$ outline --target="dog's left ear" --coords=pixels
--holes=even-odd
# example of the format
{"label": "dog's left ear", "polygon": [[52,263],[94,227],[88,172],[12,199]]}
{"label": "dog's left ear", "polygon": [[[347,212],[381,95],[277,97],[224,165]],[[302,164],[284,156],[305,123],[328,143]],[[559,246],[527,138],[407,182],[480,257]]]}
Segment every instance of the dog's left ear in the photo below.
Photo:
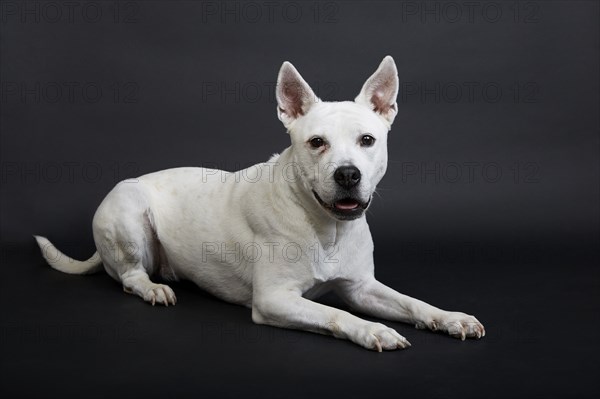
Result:
{"label": "dog's left ear", "polygon": [[287,129],[291,123],[298,118],[306,114],[312,105],[319,100],[307,83],[292,64],[286,61],[283,64],[279,72],[276,90],[277,110],[277,115]]}
{"label": "dog's left ear", "polygon": [[392,57],[388,55],[383,60],[373,75],[365,82],[359,95],[355,98],[355,102],[366,105],[371,109],[385,118],[390,125],[391,125],[397,113],[397,104],[396,100],[399,86],[398,72],[394,61]]}

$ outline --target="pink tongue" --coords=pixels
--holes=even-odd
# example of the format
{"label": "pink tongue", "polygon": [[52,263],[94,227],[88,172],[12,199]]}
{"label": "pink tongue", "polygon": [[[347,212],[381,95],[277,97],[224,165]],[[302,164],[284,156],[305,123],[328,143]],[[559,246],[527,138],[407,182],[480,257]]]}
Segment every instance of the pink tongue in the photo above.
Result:
{"label": "pink tongue", "polygon": [[338,209],[347,210],[351,210],[356,208],[360,205],[355,201],[351,201],[345,200],[344,201],[340,201],[335,203],[335,207]]}

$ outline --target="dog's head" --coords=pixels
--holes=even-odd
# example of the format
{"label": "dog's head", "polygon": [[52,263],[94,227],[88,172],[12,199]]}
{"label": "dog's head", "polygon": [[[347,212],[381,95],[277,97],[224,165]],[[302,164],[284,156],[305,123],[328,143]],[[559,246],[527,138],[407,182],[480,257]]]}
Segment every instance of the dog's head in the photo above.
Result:
{"label": "dog's head", "polygon": [[386,56],[377,70],[364,84],[361,91],[354,101],[336,102],[324,102],[319,99],[291,63],[285,62],[280,69],[276,93],[278,116],[291,135],[294,163],[305,189],[311,192],[315,202],[337,220],[352,220],[360,217],[367,208],[377,185],[385,173],[387,166],[387,134],[397,113],[396,99],[399,85],[396,66],[391,56]]}

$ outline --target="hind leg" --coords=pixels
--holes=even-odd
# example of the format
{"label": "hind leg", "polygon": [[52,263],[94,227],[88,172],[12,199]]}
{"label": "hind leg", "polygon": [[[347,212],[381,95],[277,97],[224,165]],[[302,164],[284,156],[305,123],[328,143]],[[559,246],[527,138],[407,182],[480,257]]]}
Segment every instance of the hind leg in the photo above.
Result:
{"label": "hind leg", "polygon": [[175,305],[177,300],[174,291],[167,285],[154,283],[150,279],[147,273],[141,265],[136,266],[121,275],[124,292],[137,295],[144,299],[144,301],[151,303],[153,306],[157,303],[167,306],[170,304]]}
{"label": "hind leg", "polygon": [[161,262],[158,239],[156,234],[150,205],[143,184],[134,184],[120,183],[105,199],[96,212],[93,222],[94,239],[107,273],[122,284],[125,292],[137,295],[154,306],[157,302],[166,306],[176,304],[176,298],[172,289],[166,285],[152,282],[149,277],[155,274]]}

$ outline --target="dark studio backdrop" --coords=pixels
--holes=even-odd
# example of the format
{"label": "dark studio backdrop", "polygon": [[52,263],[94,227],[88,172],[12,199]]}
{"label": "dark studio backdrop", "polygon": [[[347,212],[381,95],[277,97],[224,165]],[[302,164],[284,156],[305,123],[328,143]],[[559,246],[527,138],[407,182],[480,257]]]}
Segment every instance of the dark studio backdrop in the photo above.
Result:
{"label": "dark studio backdrop", "polygon": [[[162,397],[166,396],[335,397],[589,397],[599,393],[598,290],[599,163],[599,4],[595,1],[286,1],[282,2],[202,1],[55,2],[14,0],[0,2],[1,118],[1,393],[7,397]],[[376,276],[396,289],[444,308],[474,314],[486,325],[487,335],[483,340],[463,342],[398,323],[384,322],[412,341],[411,349],[378,354],[330,337],[253,325],[249,310],[218,301],[186,282],[173,285],[179,301],[177,307],[154,308],[127,294],[108,275],[72,276],[53,271],[43,262],[31,234],[45,234],[68,255],[83,259],[94,253],[90,219],[104,196],[118,180],[166,168],[201,165],[233,170],[260,162],[289,145],[289,138],[275,114],[274,85],[281,62],[290,60],[323,100],[351,100],[387,53],[394,57],[400,76],[399,112],[389,137],[389,168],[367,216],[376,245]],[[329,295],[321,301],[343,307],[338,299]]]}

